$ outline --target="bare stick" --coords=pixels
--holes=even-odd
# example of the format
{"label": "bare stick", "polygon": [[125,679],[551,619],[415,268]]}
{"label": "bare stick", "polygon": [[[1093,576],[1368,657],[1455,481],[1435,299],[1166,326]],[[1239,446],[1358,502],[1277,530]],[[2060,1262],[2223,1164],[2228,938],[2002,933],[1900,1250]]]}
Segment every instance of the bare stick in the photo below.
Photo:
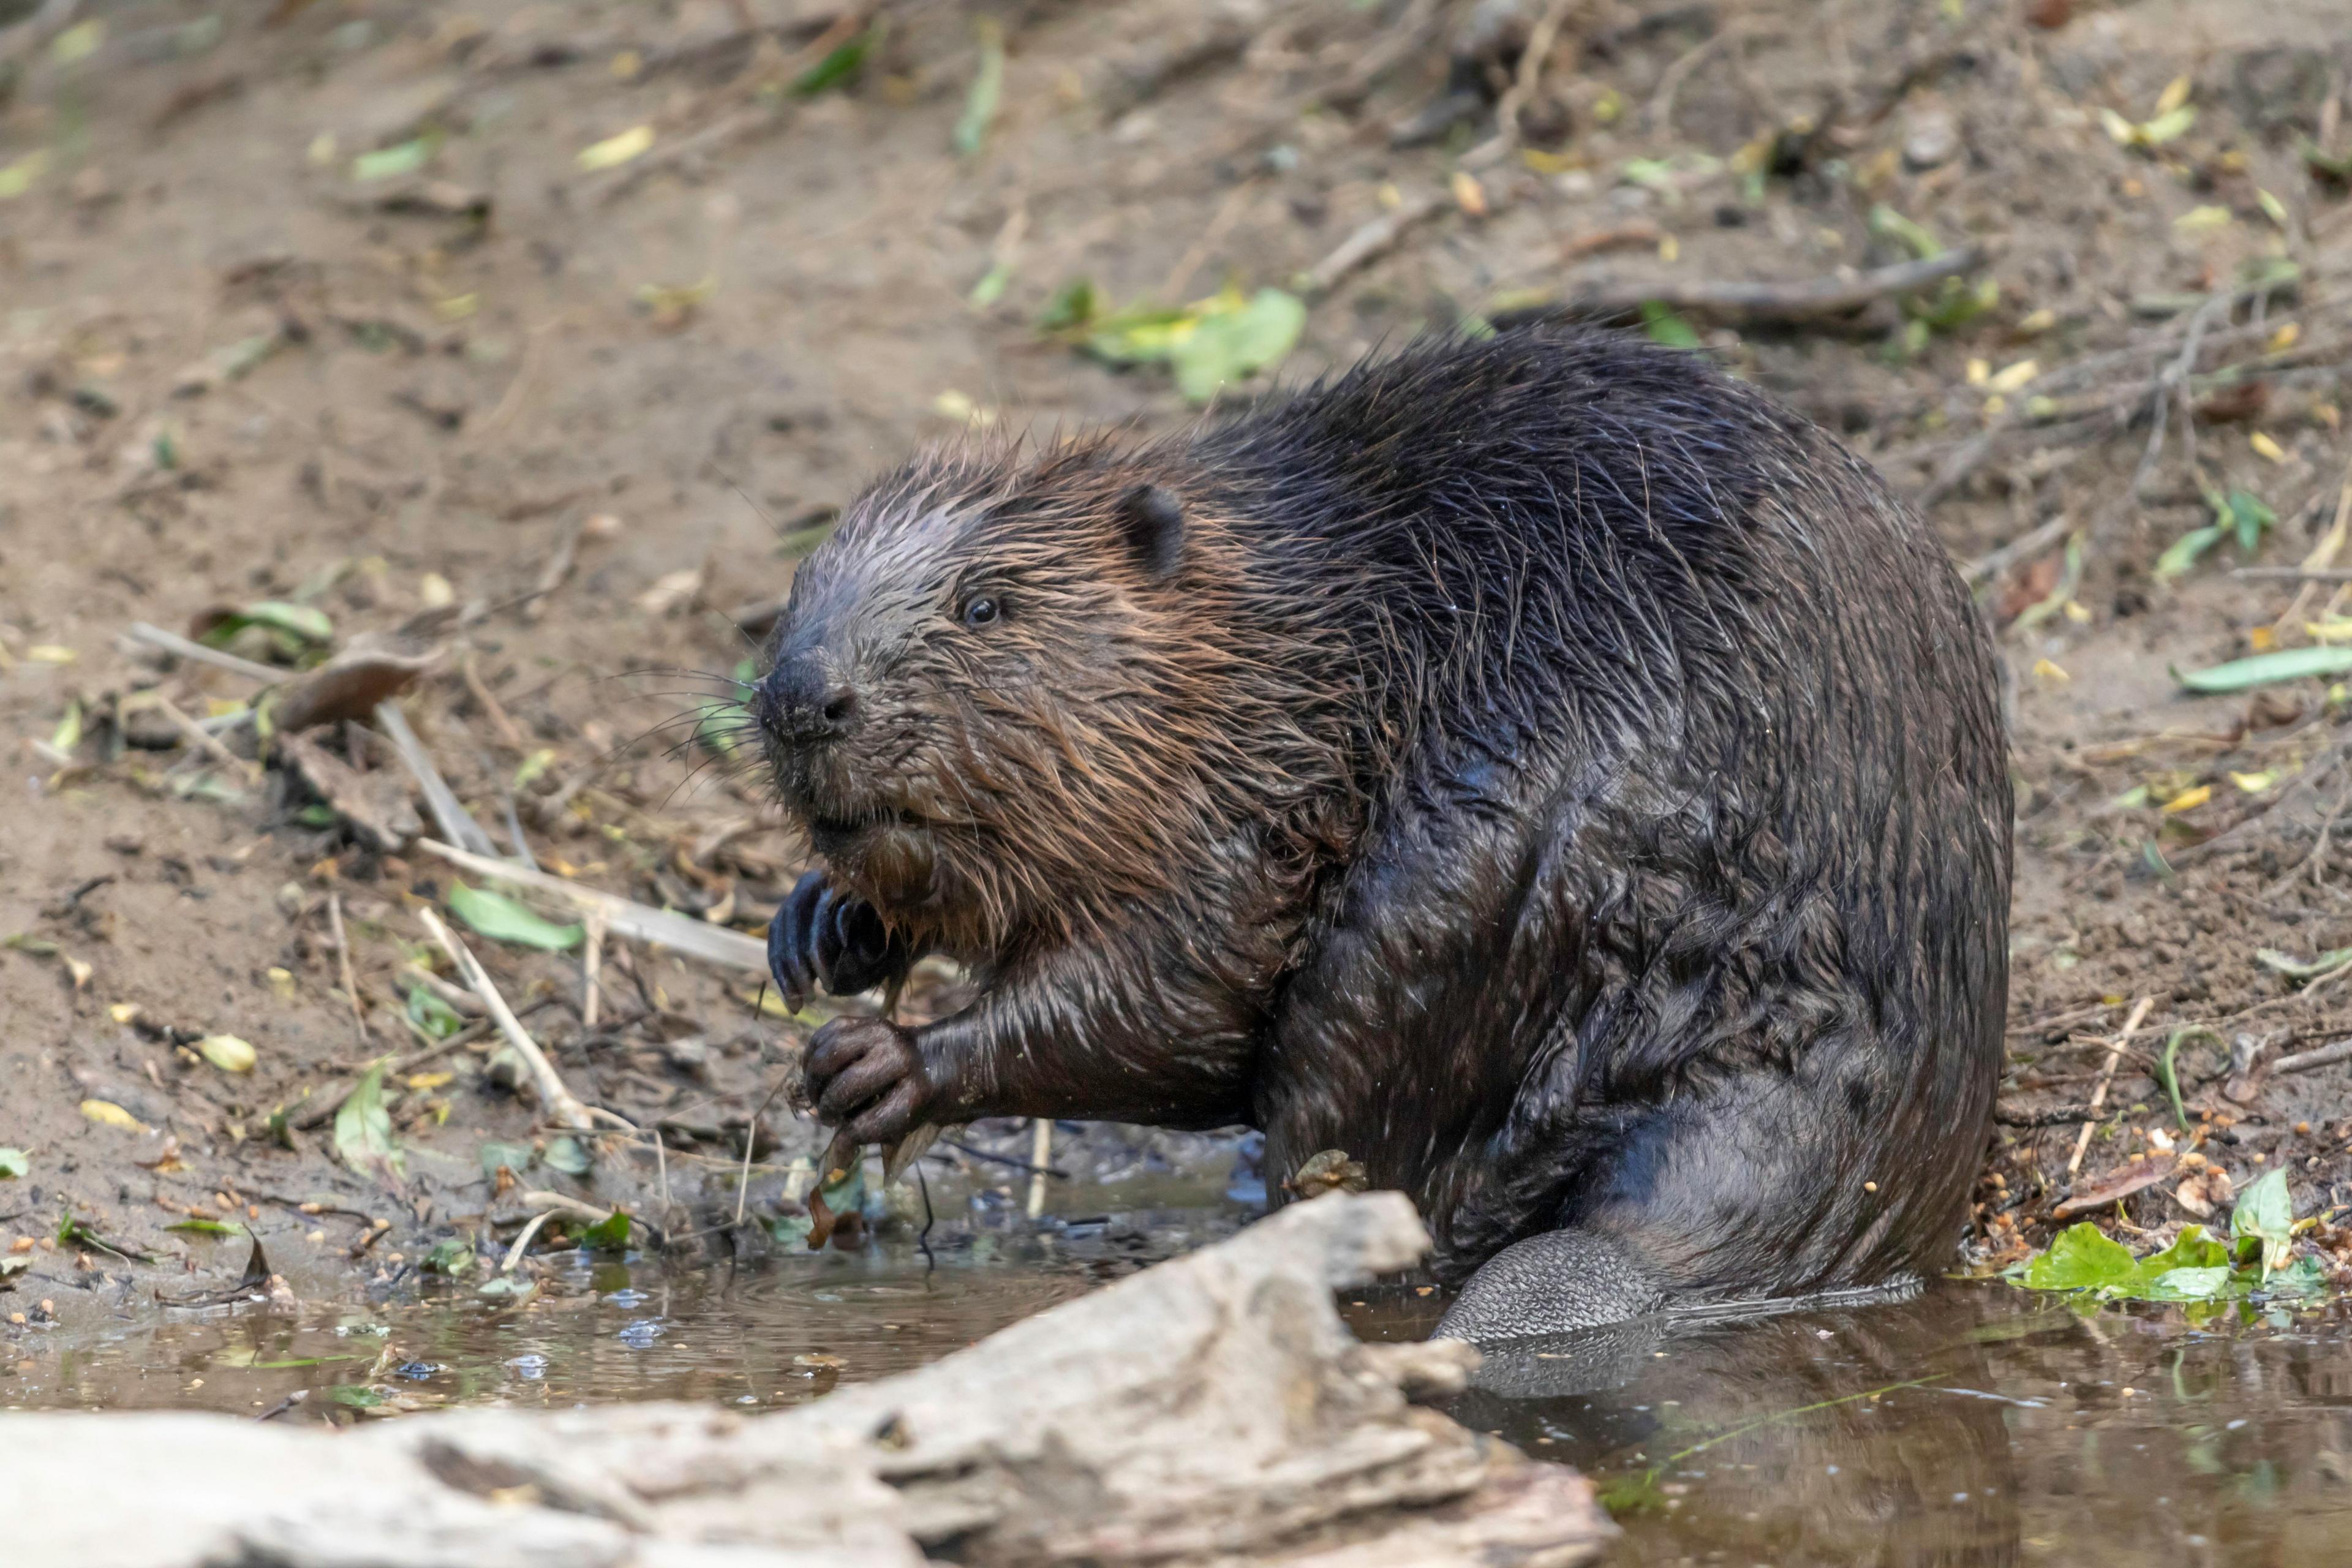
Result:
{"label": "bare stick", "polygon": [[341,913],[339,890],[331,889],[328,903],[331,938],[335,946],[341,983],[349,1003],[362,1051],[372,1049],[372,1035],[365,1019],[359,994]]}
{"label": "bare stick", "polygon": [[2097,1120],[2096,1114],[2104,1104],[2112,1079],[2127,1041],[2137,1030],[2153,1005],[2153,996],[2143,996],[2136,1003],[2120,1033],[2114,1037],[2095,1086],[2089,1108],[2094,1115],[2084,1121],[2066,1171],[2070,1182],[2075,1176],[2083,1162]]}
{"label": "bare stick", "polygon": [[1994,577],[2020,561],[2029,558],[2063,539],[2074,524],[2070,516],[2063,512],[2012,541],[1960,567],[1964,580],[1972,585]]}
{"label": "bare stick", "polygon": [[1305,276],[1305,291],[1311,295],[1324,294],[1349,274],[1391,250],[1412,228],[1443,212],[1450,203],[1446,196],[1427,193],[1409,198],[1395,210],[1370,220],[1355,230]]}
{"label": "bare stick", "polygon": [[1034,1220],[1041,1216],[1045,1194],[1046,1170],[1050,1166],[1054,1127],[1051,1118],[1041,1117],[1034,1119],[1031,1160],[1032,1172],[1026,1199],[1026,1215]]}
{"label": "bare stick", "polygon": [[150,691],[144,700],[174,725],[192,743],[235,773],[254,784],[260,783],[261,770],[258,765],[239,757],[159,691]]}
{"label": "bare stick", "polygon": [[480,963],[428,907],[418,910],[420,920],[485,1005],[506,1039],[524,1063],[551,1121],[572,1131],[592,1131],[597,1122],[586,1106],[572,1095],[543,1052],[517,1019]]}
{"label": "bare stick", "polygon": [[2273,1065],[2270,1070],[2274,1075],[2310,1070],[2352,1058],[2352,1037],[2329,1045],[2281,1058]]}
{"label": "bare stick", "polygon": [[652,1130],[656,1156],[665,1225],[668,1222],[673,1205],[667,1170],[666,1144],[657,1123]]}
{"label": "bare stick", "polygon": [[526,740],[504,708],[481,678],[473,656],[469,653],[460,661],[460,673],[465,685],[502,743],[510,751],[520,754],[529,750]]}
{"label": "bare stick", "polygon": [[287,678],[289,672],[218,650],[144,622],[134,622],[127,634],[134,639],[189,660],[204,663],[265,683],[275,683]]}
{"label": "bare stick", "polygon": [[603,946],[607,921],[602,910],[587,910],[583,923],[582,1026],[584,1031],[593,1031],[598,1021],[601,997],[600,979]]}
{"label": "bare stick", "polygon": [[1905,294],[1981,267],[1990,256],[1990,247],[1979,243],[1958,247],[1927,258],[1870,270],[1852,277],[1836,276],[1790,282],[1656,279],[1643,283],[1597,283],[1570,296],[1568,309],[1601,312],[1634,310],[1647,302],[1731,322],[1801,322],[1852,313],[1881,299]]}
{"label": "bare stick", "polygon": [[417,847],[457,866],[517,886],[563,898],[583,911],[601,911],[612,934],[662,946],[715,964],[762,973],[767,970],[766,946],[755,939],[709,922],[678,915],[488,856],[468,852],[432,839],[420,839]]}
{"label": "bare stick", "polygon": [[496,848],[482,827],[461,805],[399,709],[388,700],[377,706],[374,715],[378,726],[389,739],[424,793],[430,810],[444,835],[475,854],[495,858]]}
{"label": "bare stick", "polygon": [[511,1273],[518,1266],[540,1230],[551,1220],[557,1216],[558,1211],[551,1208],[538,1213],[529,1221],[511,1245],[500,1267],[500,1273]]}

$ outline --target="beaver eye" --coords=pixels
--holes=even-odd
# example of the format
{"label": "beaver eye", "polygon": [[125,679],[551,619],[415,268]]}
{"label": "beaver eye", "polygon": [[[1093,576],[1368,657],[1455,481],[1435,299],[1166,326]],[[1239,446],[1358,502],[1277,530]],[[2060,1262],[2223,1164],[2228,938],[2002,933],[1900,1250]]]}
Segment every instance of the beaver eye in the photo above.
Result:
{"label": "beaver eye", "polygon": [[980,627],[993,624],[1001,614],[999,604],[993,598],[982,595],[972,599],[966,604],[961,612],[961,619],[968,626]]}

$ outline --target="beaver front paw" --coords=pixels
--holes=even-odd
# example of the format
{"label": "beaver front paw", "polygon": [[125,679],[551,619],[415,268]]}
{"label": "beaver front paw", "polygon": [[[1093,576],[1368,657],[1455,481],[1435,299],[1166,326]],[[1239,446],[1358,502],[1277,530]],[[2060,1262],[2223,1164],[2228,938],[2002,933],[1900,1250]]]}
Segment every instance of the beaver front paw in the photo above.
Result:
{"label": "beaver front paw", "polygon": [[859,1144],[893,1144],[919,1124],[935,1098],[935,1089],[911,1031],[887,1021],[867,1017],[842,1017],[825,1024],[811,1039],[803,1062],[804,1094],[815,1114],[826,1123],[842,1128]]}
{"label": "beaver front paw", "polygon": [[790,1007],[797,1011],[819,987],[835,996],[854,995],[904,977],[912,962],[907,942],[888,931],[877,911],[866,900],[835,889],[823,871],[812,871],[803,876],[779,908],[768,930],[770,967]]}

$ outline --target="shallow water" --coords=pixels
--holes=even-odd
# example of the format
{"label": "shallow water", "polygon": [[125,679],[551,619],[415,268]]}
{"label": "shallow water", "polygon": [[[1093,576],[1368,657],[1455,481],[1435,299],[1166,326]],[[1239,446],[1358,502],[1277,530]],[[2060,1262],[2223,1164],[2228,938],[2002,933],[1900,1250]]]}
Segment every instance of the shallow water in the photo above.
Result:
{"label": "shallow water", "polygon": [[[2085,1312],[2003,1287],[1945,1284],[1911,1303],[1678,1328],[1644,1325],[1496,1354],[1451,1414],[1591,1475],[1627,1532],[1612,1562],[1641,1564],[2352,1564],[2352,1312],[2342,1307],[2233,1314],[2199,1324],[2179,1307]],[[1111,1188],[1065,1196],[1042,1226],[1011,1215],[935,1230],[933,1268],[901,1237],[860,1254],[782,1254],[761,1264],[669,1271],[648,1260],[560,1256],[530,1303],[488,1303],[463,1286],[379,1306],[154,1311],[26,1341],[0,1373],[0,1406],[215,1409],[256,1415],[304,1394],[282,1418],[317,1421],[462,1402],[551,1405],[676,1397],[772,1408],[919,1364],[1150,1261],[1229,1233],[1250,1211],[1233,1203],[1152,1208],[1149,1193]],[[1342,1307],[1367,1338],[1413,1337],[1435,1318],[1436,1300],[1406,1289],[1350,1294]]]}

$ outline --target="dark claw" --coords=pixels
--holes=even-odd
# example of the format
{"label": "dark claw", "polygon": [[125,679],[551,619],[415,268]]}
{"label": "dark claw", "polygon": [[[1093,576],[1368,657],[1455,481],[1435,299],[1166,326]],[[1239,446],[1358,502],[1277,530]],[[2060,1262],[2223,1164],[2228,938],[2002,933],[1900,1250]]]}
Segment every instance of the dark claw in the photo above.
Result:
{"label": "dark claw", "polygon": [[905,939],[892,936],[876,910],[863,900],[835,890],[821,870],[805,874],[780,906],[769,930],[770,966],[789,1006],[798,1011],[820,987],[833,995],[855,995],[904,976],[913,959]]}

